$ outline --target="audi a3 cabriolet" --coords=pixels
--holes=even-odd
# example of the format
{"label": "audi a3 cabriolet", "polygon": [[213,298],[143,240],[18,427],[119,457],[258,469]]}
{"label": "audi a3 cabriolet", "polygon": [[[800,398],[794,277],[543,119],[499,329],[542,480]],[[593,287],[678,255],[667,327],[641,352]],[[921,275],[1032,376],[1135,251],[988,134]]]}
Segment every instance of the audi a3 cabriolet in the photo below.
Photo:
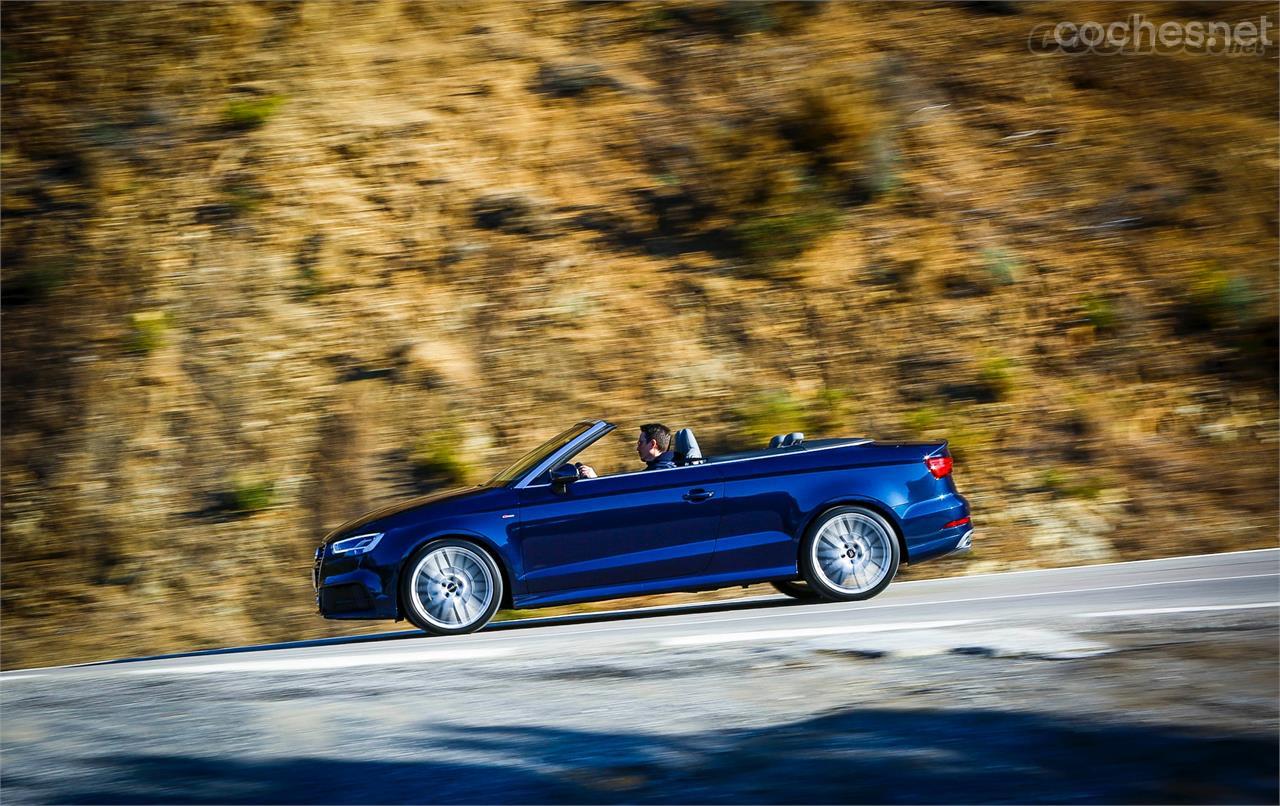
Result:
{"label": "audi a3 cabriolet", "polygon": [[558,434],[480,486],[431,494],[376,511],[334,529],[316,551],[312,575],[320,614],[331,619],[406,619],[430,634],[462,634],[482,628],[500,608],[530,608],[676,591],[697,591],[767,582],[793,597],[843,601],[865,600],[885,590],[902,563],[916,563],[971,548],[972,526],[967,500],[956,491],[946,442],[880,443],[864,438],[806,440],[798,433],[776,436],[766,449],[703,457],[689,428],[674,433],[674,467],[585,478],[571,460],[616,427],[605,421],[589,419]]}

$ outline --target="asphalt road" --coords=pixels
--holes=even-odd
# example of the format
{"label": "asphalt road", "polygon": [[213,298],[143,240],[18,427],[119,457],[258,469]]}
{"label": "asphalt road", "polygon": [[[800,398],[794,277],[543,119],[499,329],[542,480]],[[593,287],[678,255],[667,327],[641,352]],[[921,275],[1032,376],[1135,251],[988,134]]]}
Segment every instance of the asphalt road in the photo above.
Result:
{"label": "asphalt road", "polygon": [[19,670],[0,675],[0,799],[7,803],[88,802],[485,802],[1278,802],[1280,712],[1280,550],[1266,550],[1098,566],[899,583],[865,604],[803,604],[781,597],[496,624],[476,635],[433,639],[415,631],[51,669]]}

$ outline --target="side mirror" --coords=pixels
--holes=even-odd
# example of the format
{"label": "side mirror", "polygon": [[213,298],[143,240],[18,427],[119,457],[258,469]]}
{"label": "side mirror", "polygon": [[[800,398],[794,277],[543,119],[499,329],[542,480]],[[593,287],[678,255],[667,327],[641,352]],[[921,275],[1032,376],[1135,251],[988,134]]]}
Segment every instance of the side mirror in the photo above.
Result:
{"label": "side mirror", "polygon": [[553,491],[559,494],[566,493],[570,484],[578,479],[578,470],[576,466],[572,464],[564,464],[551,470],[551,484]]}

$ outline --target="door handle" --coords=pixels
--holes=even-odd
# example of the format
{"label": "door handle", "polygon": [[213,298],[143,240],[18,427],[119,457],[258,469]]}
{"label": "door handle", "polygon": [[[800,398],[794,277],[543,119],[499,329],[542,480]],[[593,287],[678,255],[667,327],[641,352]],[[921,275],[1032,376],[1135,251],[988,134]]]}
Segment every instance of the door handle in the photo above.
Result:
{"label": "door handle", "polygon": [[684,501],[697,502],[705,501],[711,498],[715,495],[714,491],[707,490],[700,488],[688,491],[683,497]]}

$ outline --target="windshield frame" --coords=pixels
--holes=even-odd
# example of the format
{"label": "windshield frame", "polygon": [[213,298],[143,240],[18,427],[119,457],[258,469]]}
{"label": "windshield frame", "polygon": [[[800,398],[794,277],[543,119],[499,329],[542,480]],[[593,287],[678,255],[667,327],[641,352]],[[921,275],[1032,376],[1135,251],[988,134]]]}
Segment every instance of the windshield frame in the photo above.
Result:
{"label": "windshield frame", "polygon": [[583,420],[551,438],[529,452],[490,479],[484,486],[495,487],[523,487],[531,479],[536,478],[564,456],[573,455],[580,451],[584,443],[589,444],[615,428],[612,424],[599,420]]}

